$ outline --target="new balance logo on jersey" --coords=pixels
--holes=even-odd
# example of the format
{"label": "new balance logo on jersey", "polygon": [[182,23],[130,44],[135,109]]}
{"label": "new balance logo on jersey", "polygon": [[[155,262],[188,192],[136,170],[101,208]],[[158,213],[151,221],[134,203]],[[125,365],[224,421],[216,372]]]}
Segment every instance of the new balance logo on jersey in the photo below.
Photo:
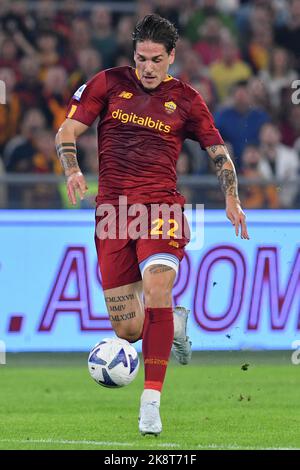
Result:
{"label": "new balance logo on jersey", "polygon": [[133,96],[133,94],[129,92],[124,91],[122,92],[118,95],[118,96],[122,98],[129,99]]}
{"label": "new balance logo on jersey", "polygon": [[169,133],[171,129],[171,126],[167,125],[159,119],[155,121],[149,116],[143,117],[139,116],[132,112],[130,113],[124,113],[122,109],[118,109],[112,112],[112,118],[120,120],[124,124],[131,123],[136,124],[140,126],[146,127],[164,132],[165,133]]}

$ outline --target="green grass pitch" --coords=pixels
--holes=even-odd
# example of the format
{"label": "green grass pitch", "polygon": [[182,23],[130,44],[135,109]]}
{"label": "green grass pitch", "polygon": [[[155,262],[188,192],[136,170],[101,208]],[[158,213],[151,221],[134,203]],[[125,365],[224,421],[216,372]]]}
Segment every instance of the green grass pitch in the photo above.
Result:
{"label": "green grass pitch", "polygon": [[7,355],[7,365],[0,365],[0,449],[96,449],[117,450],[121,449],[172,450],[227,449],[300,448],[300,366],[291,365],[291,352],[202,352],[195,354],[190,366],[180,366],[171,361],[167,374],[161,405],[163,432],[159,437],[139,435],[137,421],[139,406],[139,399],[143,384],[143,367],[134,382],[125,388],[113,390],[98,386],[89,376],[86,363],[87,355],[79,354],[27,354]]}

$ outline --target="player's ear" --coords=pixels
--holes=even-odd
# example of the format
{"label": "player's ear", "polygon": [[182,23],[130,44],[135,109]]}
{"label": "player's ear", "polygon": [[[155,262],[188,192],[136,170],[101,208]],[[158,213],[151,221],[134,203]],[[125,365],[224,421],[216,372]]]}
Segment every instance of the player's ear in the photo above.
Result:
{"label": "player's ear", "polygon": [[173,64],[175,59],[175,48],[173,48],[169,55],[169,65]]}

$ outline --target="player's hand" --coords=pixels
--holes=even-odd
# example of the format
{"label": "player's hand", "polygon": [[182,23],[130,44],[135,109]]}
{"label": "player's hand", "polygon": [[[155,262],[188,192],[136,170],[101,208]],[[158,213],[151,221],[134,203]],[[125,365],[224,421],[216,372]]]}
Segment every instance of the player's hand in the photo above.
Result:
{"label": "player's hand", "polygon": [[88,189],[85,179],[81,171],[77,171],[67,176],[67,183],[66,181],[67,188],[68,198],[70,202],[74,205],[76,205],[77,201],[77,193],[78,193],[81,200],[83,200],[85,194]]}
{"label": "player's hand", "polygon": [[226,214],[228,218],[235,227],[236,236],[238,236],[240,227],[241,227],[241,239],[250,239],[247,228],[246,221],[246,217],[241,207],[239,200],[231,197],[226,199]]}

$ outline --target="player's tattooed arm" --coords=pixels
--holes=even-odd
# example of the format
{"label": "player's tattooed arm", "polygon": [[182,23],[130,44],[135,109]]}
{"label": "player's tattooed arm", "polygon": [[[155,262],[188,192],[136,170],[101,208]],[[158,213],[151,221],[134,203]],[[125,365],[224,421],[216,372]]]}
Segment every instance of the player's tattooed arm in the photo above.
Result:
{"label": "player's tattooed arm", "polygon": [[66,175],[67,177],[71,174],[76,172],[80,172],[79,163],[78,165],[76,146],[75,142],[64,142],[56,144],[56,148],[57,154]]}
{"label": "player's tattooed arm", "polygon": [[215,145],[206,148],[207,151],[210,157],[213,161],[216,169],[216,173],[222,190],[226,199],[226,214],[228,218],[235,227],[235,232],[237,237],[241,228],[241,238],[249,239],[245,217],[245,215],[242,209],[238,195],[238,186],[235,168],[228,151],[225,145]]}
{"label": "player's tattooed arm", "polygon": [[80,171],[79,165],[77,159],[76,141],[78,137],[88,129],[89,127],[80,122],[72,119],[66,119],[56,134],[55,143],[58,157],[61,163],[65,173],[67,177],[75,173],[81,172]]}
{"label": "player's tattooed arm", "polygon": [[226,146],[222,145],[216,145],[205,148],[213,161],[216,169],[216,173],[222,190],[226,198],[228,197],[232,197],[238,200],[238,187],[237,178],[234,166]]}
{"label": "player's tattooed arm", "polygon": [[71,203],[75,205],[77,201],[77,193],[82,201],[88,188],[84,177],[81,171],[77,160],[76,143],[77,137],[87,130],[89,127],[78,121],[70,119],[66,119],[56,134],[55,143],[58,156],[64,170],[67,180],[66,182],[68,198]]}

